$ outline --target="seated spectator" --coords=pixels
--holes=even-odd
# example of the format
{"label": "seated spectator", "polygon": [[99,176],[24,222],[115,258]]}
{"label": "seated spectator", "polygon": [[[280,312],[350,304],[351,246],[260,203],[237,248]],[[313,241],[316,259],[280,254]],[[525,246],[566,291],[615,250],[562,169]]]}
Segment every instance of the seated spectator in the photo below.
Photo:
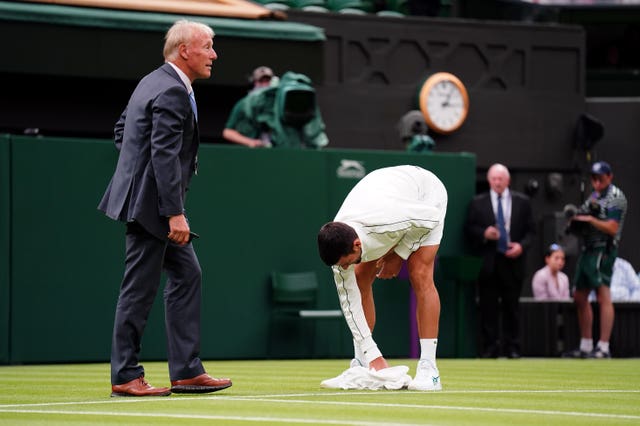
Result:
{"label": "seated spectator", "polygon": [[532,281],[532,287],[533,295],[536,300],[570,300],[569,280],[568,277],[562,270],[565,264],[565,253],[562,247],[557,244],[551,244],[545,253],[545,266],[537,271],[534,275]]}
{"label": "seated spectator", "polygon": [[[251,148],[262,147],[270,147],[271,145],[268,134],[268,130],[262,129],[260,125],[252,118],[247,115],[245,106],[247,95],[238,101],[234,106],[226,123],[222,134],[223,138],[233,143],[244,145]],[[253,86],[250,93],[258,89],[269,87],[273,81],[277,80],[270,68],[265,66],[260,66],[253,71],[250,80]]]}
{"label": "seated spectator", "polygon": [[614,263],[613,272],[611,280],[611,298],[615,301],[640,301],[640,276],[637,275],[633,267],[627,260],[617,257]]}

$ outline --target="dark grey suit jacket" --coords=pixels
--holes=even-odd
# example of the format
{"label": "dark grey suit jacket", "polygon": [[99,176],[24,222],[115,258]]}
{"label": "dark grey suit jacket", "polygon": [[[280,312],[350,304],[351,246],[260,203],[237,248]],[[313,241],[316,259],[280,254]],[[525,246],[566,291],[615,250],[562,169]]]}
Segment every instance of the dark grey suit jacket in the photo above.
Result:
{"label": "dark grey suit jacket", "polygon": [[197,165],[197,154],[199,139],[197,126],[186,88],[176,72],[169,64],[164,64],[143,78],[136,87],[127,106],[115,126],[115,145],[120,152],[115,172],[98,207],[103,212],[112,219],[127,222],[136,221],[155,237],[165,240],[169,231],[168,217],[183,213],[186,192]]}
{"label": "dark grey suit jacket", "polygon": [[[483,272],[488,273],[492,271],[497,250],[497,241],[485,240],[484,231],[488,226],[495,225],[497,221],[493,209],[489,191],[475,196],[469,205],[465,227],[465,233],[473,249],[475,254],[483,257]],[[524,267],[525,253],[532,243],[536,230],[529,198],[524,194],[511,190],[512,203],[511,208],[511,225],[509,233],[510,241],[517,242],[523,247],[523,255],[512,261],[522,274]]]}

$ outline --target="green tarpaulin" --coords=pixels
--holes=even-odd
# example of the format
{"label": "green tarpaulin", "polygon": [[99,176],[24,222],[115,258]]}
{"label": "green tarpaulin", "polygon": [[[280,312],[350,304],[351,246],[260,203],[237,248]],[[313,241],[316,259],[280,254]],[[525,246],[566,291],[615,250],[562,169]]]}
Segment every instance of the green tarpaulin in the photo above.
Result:
{"label": "green tarpaulin", "polygon": [[176,20],[184,18],[195,19],[211,26],[218,36],[248,38],[305,41],[324,41],[325,37],[323,29],[309,25],[292,22],[223,18],[219,17],[197,16],[117,10],[32,3],[10,2],[0,2],[0,21],[17,21],[37,23],[89,27],[110,28],[143,31],[166,31]]}

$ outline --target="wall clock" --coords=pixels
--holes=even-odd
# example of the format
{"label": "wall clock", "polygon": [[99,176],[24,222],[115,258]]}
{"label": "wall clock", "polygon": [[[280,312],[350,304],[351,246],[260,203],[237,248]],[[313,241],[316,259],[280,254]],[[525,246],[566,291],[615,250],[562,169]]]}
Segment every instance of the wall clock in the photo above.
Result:
{"label": "wall clock", "polygon": [[461,127],[467,117],[469,106],[469,102],[467,90],[461,80],[451,73],[445,72],[438,72],[428,77],[422,86],[419,95],[419,103],[420,109],[430,129],[441,134],[449,134],[455,131]]}

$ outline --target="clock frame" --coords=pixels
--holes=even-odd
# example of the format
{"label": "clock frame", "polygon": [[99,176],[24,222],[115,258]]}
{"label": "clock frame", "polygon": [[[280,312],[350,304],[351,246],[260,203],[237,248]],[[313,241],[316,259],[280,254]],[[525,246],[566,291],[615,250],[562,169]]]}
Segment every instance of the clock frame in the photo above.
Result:
{"label": "clock frame", "polygon": [[469,107],[469,99],[467,90],[465,86],[459,78],[452,74],[447,72],[438,72],[428,77],[422,86],[419,93],[419,107],[429,128],[438,133],[443,134],[451,134],[460,128],[467,118]]}

